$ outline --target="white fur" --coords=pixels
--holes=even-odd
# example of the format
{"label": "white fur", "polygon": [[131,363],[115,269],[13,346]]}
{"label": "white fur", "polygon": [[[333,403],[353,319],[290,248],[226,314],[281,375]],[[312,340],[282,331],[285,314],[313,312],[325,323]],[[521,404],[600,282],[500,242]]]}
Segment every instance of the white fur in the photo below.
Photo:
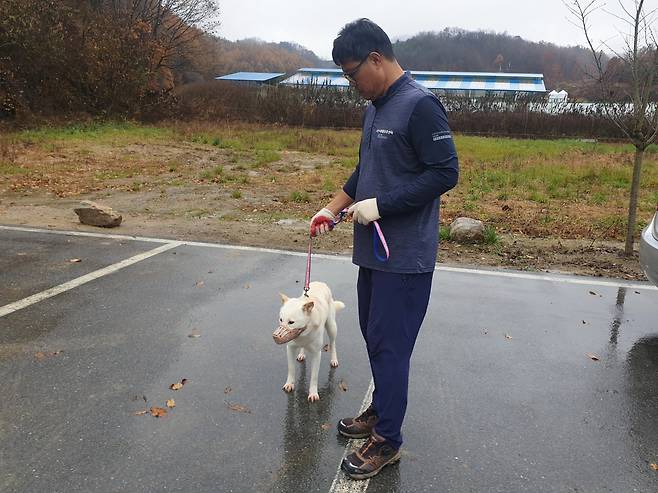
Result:
{"label": "white fur", "polygon": [[306,328],[298,337],[287,343],[288,376],[282,390],[286,392],[294,391],[295,367],[295,359],[300,362],[308,358],[311,372],[308,400],[312,402],[319,400],[318,389],[318,378],[321,355],[323,347],[323,334],[325,329],[329,338],[329,349],[331,356],[330,364],[332,368],[338,367],[338,361],[336,349],[336,335],[337,331],[336,312],[346,306],[341,301],[334,301],[330,289],[324,282],[311,282],[309,286],[308,297],[303,295],[298,298],[288,298],[285,294],[280,294],[283,304],[280,310],[279,319],[279,324],[291,328]]}

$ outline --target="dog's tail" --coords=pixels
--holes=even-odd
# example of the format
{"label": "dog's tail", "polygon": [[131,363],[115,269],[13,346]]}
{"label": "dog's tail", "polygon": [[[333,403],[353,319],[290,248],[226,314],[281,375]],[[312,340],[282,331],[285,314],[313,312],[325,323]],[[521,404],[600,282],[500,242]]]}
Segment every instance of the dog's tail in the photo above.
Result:
{"label": "dog's tail", "polygon": [[337,311],[339,311],[345,308],[345,304],[343,302],[339,301],[334,301],[333,303],[336,310]]}

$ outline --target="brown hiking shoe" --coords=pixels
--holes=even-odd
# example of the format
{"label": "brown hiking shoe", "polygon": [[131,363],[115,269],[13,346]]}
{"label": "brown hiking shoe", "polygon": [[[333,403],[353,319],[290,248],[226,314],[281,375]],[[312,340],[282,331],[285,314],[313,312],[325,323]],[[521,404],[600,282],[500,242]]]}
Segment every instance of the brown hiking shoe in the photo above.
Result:
{"label": "brown hiking shoe", "polygon": [[348,455],[341,463],[341,467],[348,475],[351,479],[366,479],[376,475],[386,466],[397,462],[400,458],[400,450],[391,446],[387,440],[377,434],[373,431],[372,435],[360,449]]}
{"label": "brown hiking shoe", "polygon": [[341,435],[351,438],[364,438],[369,437],[374,427],[378,420],[378,417],[372,405],[371,405],[361,414],[354,418],[345,418],[339,421],[337,428]]}

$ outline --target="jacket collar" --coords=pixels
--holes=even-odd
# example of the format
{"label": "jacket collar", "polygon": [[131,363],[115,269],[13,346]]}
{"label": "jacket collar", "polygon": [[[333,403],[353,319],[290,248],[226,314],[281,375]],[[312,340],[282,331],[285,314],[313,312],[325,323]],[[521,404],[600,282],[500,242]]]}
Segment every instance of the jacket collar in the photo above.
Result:
{"label": "jacket collar", "polygon": [[377,108],[381,107],[384,104],[405,84],[412,79],[411,78],[409,72],[405,71],[397,80],[390,85],[385,94],[371,102]]}

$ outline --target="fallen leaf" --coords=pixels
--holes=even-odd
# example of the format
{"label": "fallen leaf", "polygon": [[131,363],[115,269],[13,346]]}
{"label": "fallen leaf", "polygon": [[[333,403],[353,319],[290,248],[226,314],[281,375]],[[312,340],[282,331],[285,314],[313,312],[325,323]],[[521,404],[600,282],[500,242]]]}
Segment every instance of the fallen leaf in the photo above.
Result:
{"label": "fallen leaf", "polygon": [[348,390],[348,386],[346,382],[345,381],[341,379],[340,383],[339,384],[339,388],[345,392]]}
{"label": "fallen leaf", "polygon": [[81,262],[81,259],[79,258],[73,258],[68,261],[71,263],[77,263]]}
{"label": "fallen leaf", "polygon": [[198,338],[202,335],[199,333],[194,331],[187,336],[190,338]]}
{"label": "fallen leaf", "polygon": [[146,410],[139,411],[134,413],[134,415],[139,416],[145,415],[150,412],[149,411],[148,409],[144,409]]}
{"label": "fallen leaf", "polygon": [[232,404],[227,402],[227,407],[231,410],[237,412],[247,413],[251,413],[251,411],[248,407],[238,404]]}
{"label": "fallen leaf", "polygon": [[195,285],[195,287],[199,288],[204,286],[204,281],[197,281]]}
{"label": "fallen leaf", "polygon": [[152,416],[157,417],[163,417],[167,414],[167,410],[163,408],[154,406],[150,408],[150,412]]}
{"label": "fallen leaf", "polygon": [[321,429],[325,430],[325,431],[330,429],[331,428],[331,424],[329,423],[325,423],[321,425]]}
{"label": "fallen leaf", "polygon": [[187,379],[185,378],[180,381],[182,382],[175,383],[170,385],[170,389],[175,391],[179,390],[184,386],[187,381]]}
{"label": "fallen leaf", "polygon": [[586,356],[594,361],[599,361],[600,357],[595,354],[590,352],[584,354],[586,355]]}
{"label": "fallen leaf", "polygon": [[174,399],[170,399],[166,401],[166,406],[169,408],[174,408],[176,404]]}
{"label": "fallen leaf", "polygon": [[229,394],[232,390],[232,388],[230,387],[225,387],[224,392],[225,394]]}
{"label": "fallen leaf", "polygon": [[247,284],[243,287],[246,289],[250,289],[250,284]]}
{"label": "fallen leaf", "polygon": [[650,468],[654,470],[654,471],[658,471],[658,464],[654,463],[651,463],[650,466]]}
{"label": "fallen leaf", "polygon": [[58,355],[62,353],[63,351],[64,350],[59,350],[57,351],[50,351],[46,352],[40,351],[36,353],[35,354],[35,358],[40,360],[45,358],[48,357],[53,357]]}

